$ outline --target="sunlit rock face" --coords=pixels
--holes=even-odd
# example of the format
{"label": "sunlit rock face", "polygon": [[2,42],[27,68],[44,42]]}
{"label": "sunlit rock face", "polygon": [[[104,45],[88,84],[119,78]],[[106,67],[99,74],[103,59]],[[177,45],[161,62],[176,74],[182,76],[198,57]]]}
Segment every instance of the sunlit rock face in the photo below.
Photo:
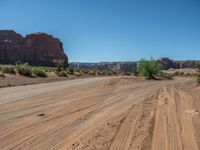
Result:
{"label": "sunlit rock face", "polygon": [[45,33],[36,33],[27,35],[24,37],[21,35],[12,30],[0,30],[0,63],[7,64],[15,64],[16,61],[20,61],[29,63],[30,65],[43,66],[53,66],[53,60],[56,59],[63,59],[66,65],[68,64],[68,60],[67,56],[64,52],[63,45],[61,41],[59,39]]}

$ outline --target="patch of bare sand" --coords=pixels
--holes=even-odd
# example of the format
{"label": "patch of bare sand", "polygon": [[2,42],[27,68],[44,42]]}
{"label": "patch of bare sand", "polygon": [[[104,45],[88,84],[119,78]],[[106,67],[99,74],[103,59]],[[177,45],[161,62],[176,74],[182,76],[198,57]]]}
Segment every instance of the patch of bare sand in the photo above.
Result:
{"label": "patch of bare sand", "polygon": [[179,150],[183,149],[188,150],[196,150],[199,146],[199,115],[195,112],[199,112],[199,89],[196,90],[192,80],[183,78],[167,81],[146,81],[128,77],[103,77],[105,78],[81,79],[72,81],[68,81],[26,86],[6,88],[0,90],[0,149],[6,150],[9,149],[44,149],[91,150],[104,150],[108,149],[113,150],[146,150],[150,149],[155,150]]}

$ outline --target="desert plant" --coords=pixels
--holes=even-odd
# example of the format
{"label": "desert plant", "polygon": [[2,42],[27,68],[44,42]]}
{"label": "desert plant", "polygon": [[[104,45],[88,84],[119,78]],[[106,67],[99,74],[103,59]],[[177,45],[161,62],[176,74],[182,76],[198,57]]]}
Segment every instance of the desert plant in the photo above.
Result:
{"label": "desert plant", "polygon": [[59,71],[61,72],[57,72],[57,75],[60,77],[67,77],[68,76],[66,71]]}
{"label": "desert plant", "polygon": [[200,71],[197,75],[197,83],[200,84]]}
{"label": "desert plant", "polygon": [[74,69],[70,66],[66,69],[68,74],[73,75],[74,73]]}
{"label": "desert plant", "polygon": [[180,72],[179,75],[181,76],[185,76],[185,73],[184,72]]}
{"label": "desert plant", "polygon": [[173,73],[173,76],[178,76],[179,75],[179,71],[177,71]]}
{"label": "desert plant", "polygon": [[27,76],[31,77],[32,75],[32,70],[30,66],[26,63],[24,64],[17,65],[16,70],[17,68],[17,72],[21,75]]}
{"label": "desert plant", "polygon": [[14,67],[10,66],[2,66],[1,69],[2,73],[7,74],[16,74],[15,69]]}
{"label": "desert plant", "polygon": [[17,65],[21,65],[23,63],[19,60],[14,63]]}
{"label": "desert plant", "polygon": [[133,74],[130,72],[125,71],[124,73],[123,71],[123,75],[127,76],[131,76]]}
{"label": "desert plant", "polygon": [[58,68],[56,68],[56,72],[60,72],[66,69],[65,68],[64,60],[60,59],[54,59],[53,61],[54,65]]}
{"label": "desert plant", "polygon": [[156,79],[156,76],[160,76],[162,73],[162,66],[156,61],[152,58],[149,60],[143,59],[142,58],[139,62],[138,70],[139,74],[147,78],[148,79]]}
{"label": "desert plant", "polygon": [[197,78],[197,83],[200,84],[200,65],[198,63],[197,67],[198,69]]}
{"label": "desert plant", "polygon": [[5,75],[4,74],[0,72],[0,78],[5,78]]}
{"label": "desert plant", "polygon": [[33,68],[32,71],[34,75],[41,77],[47,77],[47,75],[43,69],[39,68]]}
{"label": "desert plant", "polygon": [[164,72],[166,73],[163,72],[162,77],[166,79],[173,79],[174,75],[169,73]]}

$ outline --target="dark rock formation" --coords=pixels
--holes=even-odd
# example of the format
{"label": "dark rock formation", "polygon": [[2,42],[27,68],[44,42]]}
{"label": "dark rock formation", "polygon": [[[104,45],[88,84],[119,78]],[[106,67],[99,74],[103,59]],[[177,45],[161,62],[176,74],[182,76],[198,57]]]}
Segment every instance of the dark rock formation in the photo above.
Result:
{"label": "dark rock formation", "polygon": [[30,65],[45,66],[52,66],[54,65],[52,61],[55,59],[60,59],[64,60],[66,65],[68,64],[68,59],[64,52],[63,48],[63,44],[61,43],[59,39],[55,38],[52,36],[45,33],[37,33],[28,35],[24,37],[12,30],[0,30],[0,63],[7,64],[15,64],[16,61],[20,61],[29,63]]}
{"label": "dark rock formation", "polygon": [[163,69],[167,70],[167,69],[176,67],[174,66],[174,62],[168,58],[161,57],[161,59],[160,57],[157,61],[163,66]]}

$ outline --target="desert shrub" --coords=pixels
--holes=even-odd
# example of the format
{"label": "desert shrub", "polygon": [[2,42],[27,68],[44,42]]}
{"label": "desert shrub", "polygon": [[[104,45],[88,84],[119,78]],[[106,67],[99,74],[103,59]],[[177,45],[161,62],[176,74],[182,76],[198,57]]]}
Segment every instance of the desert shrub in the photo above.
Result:
{"label": "desert shrub", "polygon": [[23,63],[19,60],[14,63],[17,65],[21,65]]}
{"label": "desert shrub", "polygon": [[197,75],[197,83],[200,84],[200,71]]}
{"label": "desert shrub", "polygon": [[17,68],[17,72],[21,75],[27,76],[31,77],[32,75],[32,70],[30,66],[26,63],[24,64],[17,65],[16,70]]}
{"label": "desert shrub", "polygon": [[5,75],[4,74],[0,72],[0,78],[5,78]]}
{"label": "desert shrub", "polygon": [[10,66],[2,66],[1,69],[2,73],[7,74],[16,74],[15,69],[14,67]]}
{"label": "desert shrub", "polygon": [[179,72],[177,71],[173,73],[174,76],[178,76],[179,74]]}
{"label": "desert shrub", "polygon": [[113,72],[109,70],[110,71],[106,71],[106,75],[110,76],[113,75]]}
{"label": "desert shrub", "polygon": [[102,75],[106,75],[105,76],[113,74],[112,73],[112,72],[107,70],[103,70],[102,73]]}
{"label": "desert shrub", "polygon": [[127,76],[131,76],[133,74],[130,72],[125,72],[127,71],[123,72],[123,75]]}
{"label": "desert shrub", "polygon": [[46,72],[51,72],[51,70],[45,67],[42,69]]}
{"label": "desert shrub", "polygon": [[89,75],[95,76],[95,71],[94,70],[90,70],[89,73]]}
{"label": "desert shrub", "polygon": [[59,71],[61,72],[57,72],[57,75],[60,77],[67,77],[68,75],[67,76],[67,71]]}
{"label": "desert shrub", "polygon": [[151,60],[141,59],[139,62],[138,70],[139,74],[147,78],[148,79],[156,79],[156,76],[160,76],[162,73],[162,66],[156,61],[152,59],[154,58],[149,59]]}
{"label": "desert shrub", "polygon": [[43,69],[39,68],[33,68],[32,71],[34,75],[41,77],[47,77],[47,75]]}
{"label": "desert shrub", "polygon": [[198,69],[197,78],[197,83],[200,84],[200,65],[198,63],[197,67]]}
{"label": "desert shrub", "polygon": [[80,72],[74,72],[74,74],[75,76],[80,77],[81,76]]}
{"label": "desert shrub", "polygon": [[184,72],[180,72],[179,75],[181,76],[185,76],[185,73]]}
{"label": "desert shrub", "polygon": [[97,77],[99,75],[103,75],[102,71],[97,69],[95,70]]}
{"label": "desert shrub", "polygon": [[65,68],[64,60],[60,59],[54,59],[53,61],[54,65],[58,68],[56,68],[56,72],[60,72],[66,69]]}
{"label": "desert shrub", "polygon": [[165,73],[163,71],[162,77],[166,79],[173,79],[174,75],[175,74]]}
{"label": "desert shrub", "polygon": [[69,66],[66,70],[68,74],[73,75],[74,73],[74,69],[73,68]]}
{"label": "desert shrub", "polygon": [[89,74],[90,72],[90,71],[86,69],[83,69],[79,71],[83,74]]}

